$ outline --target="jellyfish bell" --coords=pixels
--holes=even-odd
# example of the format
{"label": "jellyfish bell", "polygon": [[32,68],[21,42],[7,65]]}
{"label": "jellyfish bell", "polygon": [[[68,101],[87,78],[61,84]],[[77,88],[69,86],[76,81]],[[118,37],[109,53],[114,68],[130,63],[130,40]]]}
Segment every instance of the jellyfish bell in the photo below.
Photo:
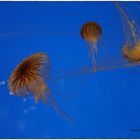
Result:
{"label": "jellyfish bell", "polygon": [[93,22],[91,21],[86,23],[82,26],[81,31],[81,37],[86,41],[90,43],[92,43],[94,49],[97,49],[97,45],[96,47],[97,42],[100,37],[102,33],[102,30],[99,24],[95,22]]}
{"label": "jellyfish bell", "polygon": [[49,80],[45,78],[48,77],[49,77],[50,63],[49,59],[47,54],[40,52],[30,56],[25,59],[18,65],[17,66],[11,74],[9,79],[8,82],[9,88],[13,95],[20,96],[25,96],[30,94],[30,93],[34,94],[34,98],[36,103],[40,98],[45,104],[47,100],[49,100],[51,104],[58,113],[65,119],[72,122],[72,119],[64,112],[58,107],[55,101],[52,97],[52,96],[51,92],[46,83],[45,80]]}

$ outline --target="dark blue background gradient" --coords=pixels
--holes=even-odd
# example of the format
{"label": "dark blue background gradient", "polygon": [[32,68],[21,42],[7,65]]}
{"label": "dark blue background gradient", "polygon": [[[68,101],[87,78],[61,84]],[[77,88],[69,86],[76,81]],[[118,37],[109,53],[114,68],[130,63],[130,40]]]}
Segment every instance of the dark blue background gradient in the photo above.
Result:
{"label": "dark blue background gradient", "polygon": [[[101,48],[105,47],[105,50],[109,50],[110,56],[115,59],[108,59],[105,51],[100,54],[100,50],[98,53],[99,57],[105,56],[107,58],[101,60],[103,63],[105,68],[109,69],[108,62],[111,62],[114,66],[117,65],[116,61],[122,61],[122,58],[118,55],[117,48],[119,51],[125,41],[121,19],[118,10],[113,2],[0,2],[0,82],[5,81],[5,84],[0,84],[0,138],[140,138],[140,71],[139,67],[133,67],[116,69],[104,71],[99,71],[93,74],[86,72],[74,75],[76,71],[78,71],[86,66],[91,67],[88,53],[87,44],[80,38],[80,31],[81,27],[84,23],[92,20],[98,22],[102,28],[103,32],[102,38],[98,41],[98,47]],[[11,73],[17,64],[30,55],[38,52],[46,52],[49,56],[51,63],[51,76],[57,80],[48,80],[46,81],[52,92],[52,94],[58,105],[61,109],[67,113],[74,119],[74,123],[70,123],[57,114],[53,107],[48,102],[47,106],[40,101],[37,105],[34,101],[33,96],[25,97],[10,96],[7,81]],[[133,2],[126,2],[125,4],[129,6],[139,26],[140,24],[140,9],[139,3]],[[74,72],[71,76],[70,72]],[[137,131],[131,130],[133,129],[137,129]],[[64,73],[67,75],[63,77]]]}

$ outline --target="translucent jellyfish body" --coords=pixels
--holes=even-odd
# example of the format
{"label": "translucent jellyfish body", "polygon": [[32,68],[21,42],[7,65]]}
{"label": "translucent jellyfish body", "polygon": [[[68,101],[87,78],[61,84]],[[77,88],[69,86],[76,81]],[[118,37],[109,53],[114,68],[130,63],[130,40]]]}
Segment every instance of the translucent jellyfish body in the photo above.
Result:
{"label": "translucent jellyfish body", "polygon": [[52,97],[50,89],[49,90],[48,86],[45,81],[48,76],[49,78],[50,62],[47,54],[41,52],[32,55],[23,60],[14,70],[10,76],[9,81],[8,79],[9,88],[12,93],[12,95],[21,96],[25,96],[31,93],[35,94],[34,95],[34,98],[36,102],[40,99],[41,99],[45,104],[47,100],[49,100],[51,104],[60,115],[64,118],[70,121],[72,121],[72,120],[66,113],[62,112],[60,108],[57,105],[55,101]]}
{"label": "translucent jellyfish body", "polygon": [[86,23],[82,26],[81,31],[81,36],[87,43],[88,41],[89,55],[89,56],[93,65],[94,69],[95,69],[96,64],[96,60],[95,56],[97,52],[97,42],[100,37],[101,37],[102,31],[102,30],[99,24],[95,22],[94,22],[91,21]]}

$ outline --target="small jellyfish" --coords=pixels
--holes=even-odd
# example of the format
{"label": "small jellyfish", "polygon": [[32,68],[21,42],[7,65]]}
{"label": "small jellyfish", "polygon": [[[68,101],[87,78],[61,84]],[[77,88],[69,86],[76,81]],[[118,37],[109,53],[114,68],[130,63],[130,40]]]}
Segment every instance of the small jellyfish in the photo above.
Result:
{"label": "small jellyfish", "polygon": [[[49,59],[47,54],[41,52],[32,55],[25,59],[15,68],[10,77],[8,81],[10,91],[14,94],[13,95],[21,96],[25,96],[31,93],[35,94],[34,95],[34,98],[36,102],[40,99],[45,103],[46,103],[46,99],[48,99],[53,106],[60,115],[68,120],[72,120],[65,114],[67,113],[62,112],[60,108],[57,105],[54,99],[52,98],[50,89],[49,89],[47,84],[45,82],[46,78],[49,77],[50,63]],[[47,96],[47,98],[45,97]]]}
{"label": "small jellyfish", "polygon": [[[140,62],[140,29],[133,17],[130,13],[127,8],[124,8],[122,7],[120,3],[116,2],[115,3],[120,13],[122,19],[124,32],[125,36],[125,42],[121,50],[122,53],[125,59],[129,61],[128,62],[134,63],[136,62]],[[126,7],[126,5],[124,6]]]}
{"label": "small jellyfish", "polygon": [[89,46],[88,44],[89,50],[89,54],[92,64],[94,67],[95,69],[96,62],[95,55],[97,52],[97,42],[101,36],[102,32],[102,30],[99,24],[95,22],[94,22],[91,21],[86,23],[82,26],[81,31],[81,36],[87,43],[88,41]]}

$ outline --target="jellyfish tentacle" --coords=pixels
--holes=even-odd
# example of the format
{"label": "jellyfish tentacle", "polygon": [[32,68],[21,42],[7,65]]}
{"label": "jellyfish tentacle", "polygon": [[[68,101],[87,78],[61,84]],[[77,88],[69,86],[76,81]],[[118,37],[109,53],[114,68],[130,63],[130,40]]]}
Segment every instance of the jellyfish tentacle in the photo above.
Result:
{"label": "jellyfish tentacle", "polygon": [[95,72],[96,72],[96,57],[95,59],[96,54],[95,51],[96,51],[94,47],[93,47],[91,43],[90,48],[90,55],[89,55],[92,66]]}
{"label": "jellyfish tentacle", "polygon": [[44,90],[40,95],[40,97],[43,103],[46,104],[47,102],[46,94]]}
{"label": "jellyfish tentacle", "polygon": [[51,93],[50,89],[47,89],[46,92],[46,96],[47,94],[48,99],[53,107],[62,118],[72,123],[74,122],[73,118],[70,117],[67,113],[62,111],[57,104],[53,98],[51,94]]}
{"label": "jellyfish tentacle", "polygon": [[97,54],[97,49],[98,51],[97,44],[97,39],[96,38],[92,40],[92,44],[96,54]]}

